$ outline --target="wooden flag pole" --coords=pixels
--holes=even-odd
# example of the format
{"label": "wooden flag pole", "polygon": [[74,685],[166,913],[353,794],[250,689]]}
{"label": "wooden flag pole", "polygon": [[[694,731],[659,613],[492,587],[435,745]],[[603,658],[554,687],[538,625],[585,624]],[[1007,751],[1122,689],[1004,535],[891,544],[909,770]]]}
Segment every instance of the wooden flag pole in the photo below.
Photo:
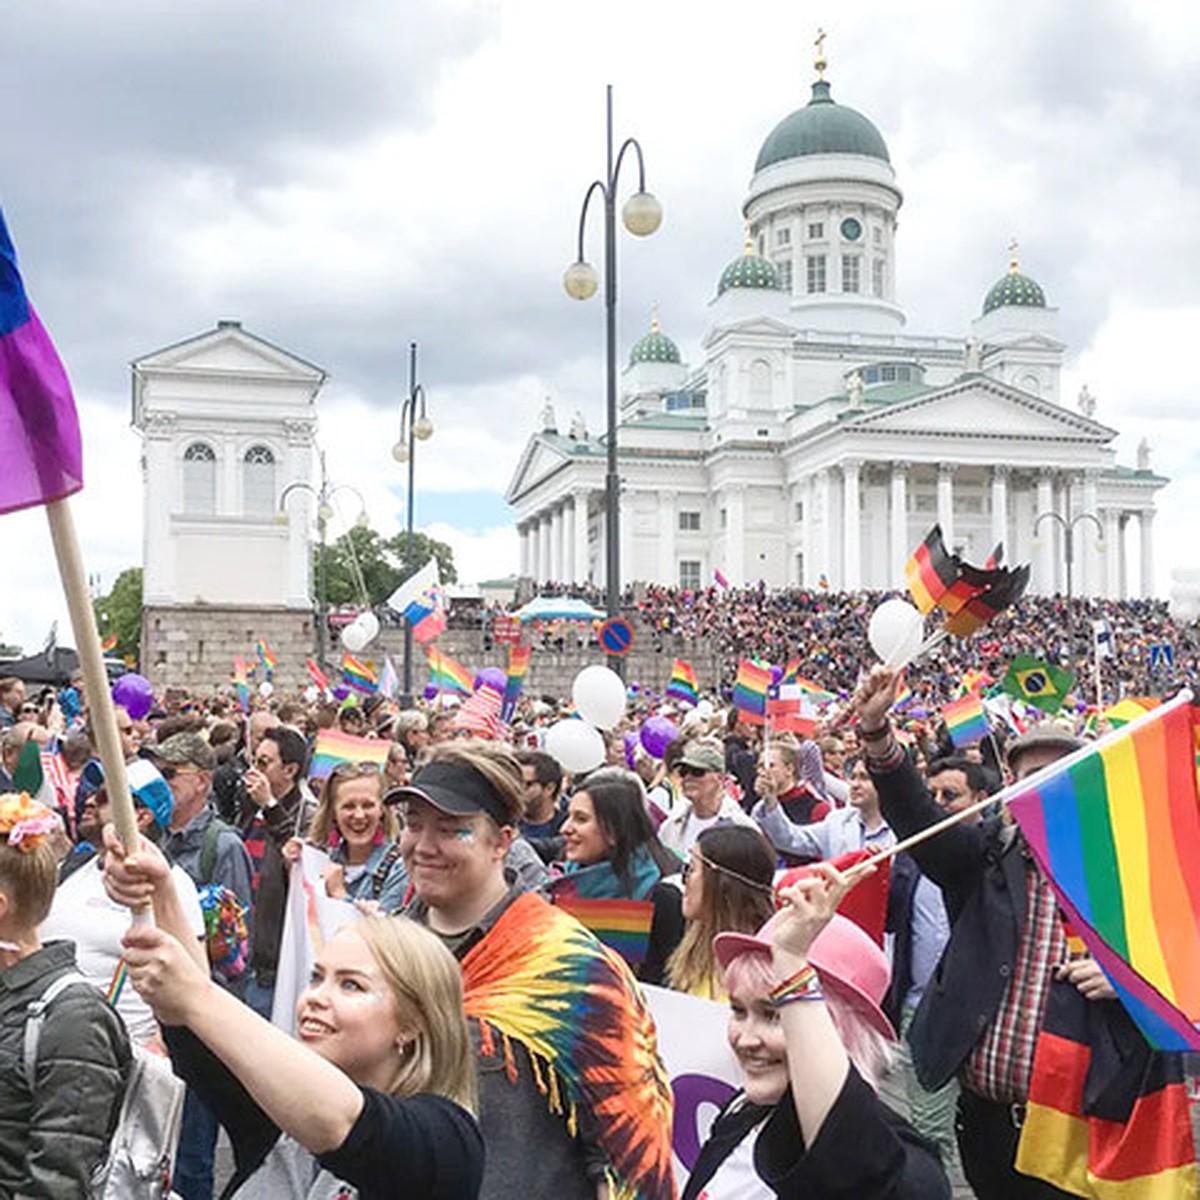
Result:
{"label": "wooden flag pole", "polygon": [[81,665],[92,733],[104,771],[106,792],[111,803],[114,823],[123,846],[130,852],[136,851],[140,841],[137,820],[130,792],[111,694],[75,526],[67,498],[49,501],[46,508],[53,544]]}

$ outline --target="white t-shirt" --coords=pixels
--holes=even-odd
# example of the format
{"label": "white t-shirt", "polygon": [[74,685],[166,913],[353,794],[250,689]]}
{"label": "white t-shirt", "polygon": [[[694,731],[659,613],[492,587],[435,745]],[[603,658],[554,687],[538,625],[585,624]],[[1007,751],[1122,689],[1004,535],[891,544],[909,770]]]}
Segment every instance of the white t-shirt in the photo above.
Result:
{"label": "white t-shirt", "polygon": [[[122,954],[121,940],[130,923],[130,911],[110,900],[105,891],[98,857],[73,872],[58,888],[49,914],[38,931],[43,942],[55,939],[69,939],[75,942],[79,972],[106,994]],[[144,1045],[159,1032],[153,1012],[127,980],[119,995],[116,1008],[135,1044]],[[198,938],[204,937],[204,922],[196,887],[190,876],[178,866],[172,866],[171,872],[185,920]]]}

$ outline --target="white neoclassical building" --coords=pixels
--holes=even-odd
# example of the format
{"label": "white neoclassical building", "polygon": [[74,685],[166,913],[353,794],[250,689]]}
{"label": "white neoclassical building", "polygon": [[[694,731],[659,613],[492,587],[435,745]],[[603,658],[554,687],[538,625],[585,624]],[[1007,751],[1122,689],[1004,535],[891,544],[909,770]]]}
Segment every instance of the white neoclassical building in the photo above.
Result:
{"label": "white neoclassical building", "polygon": [[[905,559],[936,520],[954,548],[980,563],[1000,540],[1009,562],[1030,561],[1034,591],[1065,590],[1067,549],[1061,522],[1088,513],[1074,525],[1074,592],[1117,597],[1151,593],[1154,497],[1167,481],[1152,472],[1144,443],[1134,467],[1115,462],[1116,431],[1097,420],[1093,396],[1061,397],[1060,374],[1066,348],[1058,336],[1057,313],[1036,281],[1020,271],[1014,244],[1008,269],[988,292],[966,330],[953,336],[912,333],[896,299],[895,244],[902,196],[883,136],[864,115],[834,101],[820,62],[811,100],[771,130],[759,151],[744,208],[745,251],[722,272],[709,309],[701,364],[690,368],[657,323],[633,347],[622,375],[619,428],[622,579],[698,586],[721,574],[733,584],[899,587]],[[578,416],[562,430],[549,399],[507,490],[519,531],[521,576],[537,581],[604,583],[604,439],[589,433]]]}
{"label": "white neoclassical building", "polygon": [[283,519],[279,502],[287,484],[311,482],[317,420],[316,399],[326,372],[242,328],[238,321],[221,321],[214,329],[143,357],[133,362],[132,422],[143,438],[144,562],[143,670],[170,683],[206,685],[227,677],[233,655],[252,653],[254,640],[269,631],[297,670],[312,646],[311,549],[312,496],[306,488],[293,490]]}

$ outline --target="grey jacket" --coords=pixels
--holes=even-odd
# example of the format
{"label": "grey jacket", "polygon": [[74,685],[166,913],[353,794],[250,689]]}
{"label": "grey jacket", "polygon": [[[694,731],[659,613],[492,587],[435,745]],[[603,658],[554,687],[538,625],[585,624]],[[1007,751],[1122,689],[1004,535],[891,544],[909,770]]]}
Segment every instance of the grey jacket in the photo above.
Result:
{"label": "grey jacket", "polygon": [[167,858],[187,873],[198,887],[208,882],[224,885],[234,892],[249,913],[252,899],[250,859],[240,835],[232,827],[220,834],[217,841],[212,880],[203,880],[200,868],[205,832],[217,815],[211,801],[181,830],[170,834],[166,840],[165,851]]}
{"label": "grey jacket", "polygon": [[130,1042],[120,1019],[99,990],[77,985],[65,991],[50,1004],[39,1039],[34,1089],[30,1089],[25,1078],[23,1042],[27,1008],[59,976],[77,969],[74,942],[55,940],[0,974],[0,1195],[59,1200],[88,1196],[90,1175],[104,1157],[117,1122],[131,1063]]}

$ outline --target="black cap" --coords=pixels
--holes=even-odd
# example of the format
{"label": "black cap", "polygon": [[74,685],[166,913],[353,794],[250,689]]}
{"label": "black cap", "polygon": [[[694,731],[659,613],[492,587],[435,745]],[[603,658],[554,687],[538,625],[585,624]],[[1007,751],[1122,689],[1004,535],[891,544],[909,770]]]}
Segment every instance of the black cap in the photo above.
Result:
{"label": "black cap", "polygon": [[389,792],[388,799],[393,803],[417,798],[450,815],[467,816],[482,812],[490,816],[501,826],[514,825],[516,818],[503,798],[495,790],[485,776],[470,766],[457,762],[435,760],[419,770],[408,785]]}

